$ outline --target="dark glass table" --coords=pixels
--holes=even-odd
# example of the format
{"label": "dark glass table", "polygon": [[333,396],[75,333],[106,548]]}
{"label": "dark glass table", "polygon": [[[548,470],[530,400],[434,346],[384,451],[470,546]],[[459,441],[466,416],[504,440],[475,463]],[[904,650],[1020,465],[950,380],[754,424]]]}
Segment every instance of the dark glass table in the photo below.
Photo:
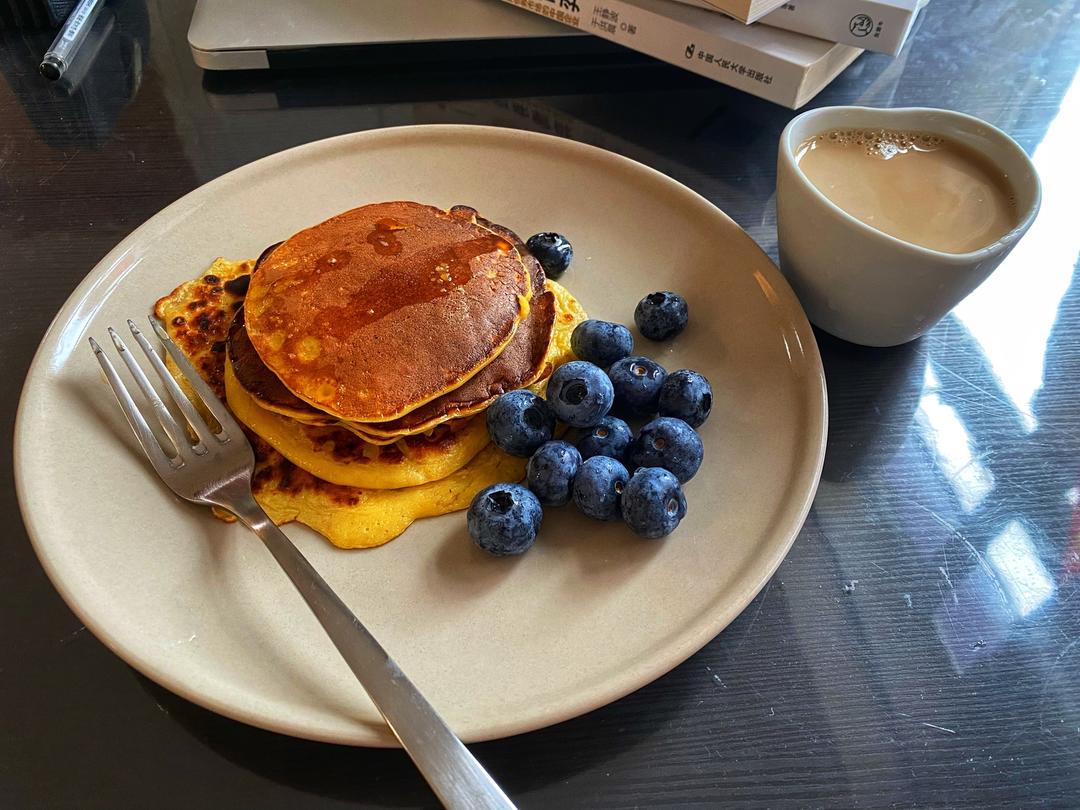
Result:
{"label": "dark glass table", "polygon": [[[543,731],[474,748],[522,807],[730,806],[735,807],[1080,806],[1080,584],[1080,223],[1075,202],[1080,136],[1080,3],[1076,0],[933,0],[900,58],[865,55],[812,104],[941,105],[974,114],[1007,130],[1031,153],[1044,181],[1043,214],[1005,266],[926,337],[903,348],[870,351],[819,334],[830,394],[830,434],[823,481],[805,528],[774,578],[741,617],[702,651],[660,680],[611,706]],[[650,60],[619,54],[560,61],[330,70],[276,74],[205,75],[191,63],[185,39],[192,2],[116,2],[114,31],[73,96],[40,80],[34,69],[52,34],[0,31],[0,364],[9,380],[2,393],[3,457],[8,458],[20,383],[47,323],[83,275],[123,236],[169,202],[227,170],[282,148],[347,131],[409,123],[462,122],[540,130],[602,146],[660,169],[712,199],[775,257],[774,157],[778,135],[793,113]],[[0,550],[0,806],[7,807],[392,807],[431,806],[434,800],[402,753],[314,744],[248,728],[193,706],[137,675],[86,632],[47,582],[20,525],[9,460],[4,462],[2,495],[9,528]]]}

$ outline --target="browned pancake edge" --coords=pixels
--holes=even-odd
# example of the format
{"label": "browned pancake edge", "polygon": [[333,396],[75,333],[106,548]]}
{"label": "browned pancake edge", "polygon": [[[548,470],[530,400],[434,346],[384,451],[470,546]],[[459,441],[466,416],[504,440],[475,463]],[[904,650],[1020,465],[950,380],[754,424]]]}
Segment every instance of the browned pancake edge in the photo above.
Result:
{"label": "browned pancake edge", "polygon": [[245,305],[246,326],[251,343],[268,368],[299,398],[341,419],[357,422],[383,422],[395,419],[461,385],[495,359],[509,343],[525,316],[534,284],[510,241],[472,221],[428,205],[403,201],[360,206],[296,234],[270,252],[251,281]]}

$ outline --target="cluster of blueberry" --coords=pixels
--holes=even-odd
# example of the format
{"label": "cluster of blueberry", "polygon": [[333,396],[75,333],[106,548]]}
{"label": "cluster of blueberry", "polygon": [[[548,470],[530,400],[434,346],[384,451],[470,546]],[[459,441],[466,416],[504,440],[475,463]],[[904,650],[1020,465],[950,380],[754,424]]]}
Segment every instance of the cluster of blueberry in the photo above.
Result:
{"label": "cluster of blueberry", "polygon": [[[703,461],[703,445],[695,429],[707,419],[712,407],[712,390],[704,375],[683,369],[670,374],[652,359],[633,355],[633,337],[625,325],[590,319],[579,325],[572,335],[572,350],[579,359],[563,365],[550,376],[546,400],[524,389],[506,393],[488,407],[487,422],[492,441],[507,453],[528,459],[525,485],[502,483],[488,487],[476,495],[466,516],[470,533],[477,545],[495,555],[520,554],[533,545],[546,506],[564,506],[572,500],[582,513],[597,520],[623,519],[637,535],[656,539],[671,534],[686,514],[686,499],[681,487],[695,475]],[[657,292],[643,298],[634,314],[641,334],[658,341],[680,333],[689,321],[686,301],[672,292]],[[553,438],[558,421],[581,432],[576,445]],[[649,419],[635,437],[627,419]]]}

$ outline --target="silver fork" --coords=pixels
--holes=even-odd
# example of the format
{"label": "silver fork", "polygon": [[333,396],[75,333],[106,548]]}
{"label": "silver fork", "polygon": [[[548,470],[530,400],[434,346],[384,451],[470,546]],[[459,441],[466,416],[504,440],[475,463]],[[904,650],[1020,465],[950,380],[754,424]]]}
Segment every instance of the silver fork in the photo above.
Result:
{"label": "silver fork", "polygon": [[448,808],[485,808],[513,810],[513,804],[381,646],[283,532],[269,518],[255,500],[250,486],[255,461],[252,448],[238,423],[155,319],[149,321],[160,342],[220,427],[211,427],[185,395],[152,345],[132,320],[127,321],[132,334],[188,425],[176,420],[114,328],[107,329],[112,341],[165,434],[163,442],[150,427],[147,414],[136,402],[101,347],[92,337],[88,340],[134,433],[158,475],[179,496],[193,502],[225,508],[259,536],[301,595],[440,801]]}

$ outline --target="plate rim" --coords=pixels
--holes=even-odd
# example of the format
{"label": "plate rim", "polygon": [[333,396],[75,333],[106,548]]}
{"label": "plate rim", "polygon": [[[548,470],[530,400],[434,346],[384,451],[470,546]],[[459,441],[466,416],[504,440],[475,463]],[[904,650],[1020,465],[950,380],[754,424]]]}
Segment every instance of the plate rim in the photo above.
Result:
{"label": "plate rim", "polygon": [[[514,139],[532,140],[579,153],[586,159],[612,161],[632,170],[641,171],[725,218],[762,257],[768,281],[786,301],[813,379],[801,388],[810,428],[796,447],[805,461],[794,466],[796,481],[806,486],[799,502],[788,501],[777,514],[783,518],[774,534],[783,538],[749,583],[721,610],[703,613],[643,665],[629,668],[619,680],[610,680],[572,700],[563,700],[538,721],[489,723],[483,732],[461,735],[466,743],[500,739],[545,728],[586,714],[623,698],[667,674],[708,644],[742,613],[772,577],[789,552],[804,525],[816,495],[822,473],[828,430],[827,388],[818,343],[801,303],[777,265],[749,234],[723,210],[695,190],[656,169],[611,150],[559,136],[501,126],[466,124],[416,124],[354,131],[299,144],[250,161],[195,187],[136,226],[95,264],[65,300],[42,337],[21,386],[13,433],[13,472],[20,517],[38,561],[63,602],[105,647],[128,665],[164,689],[207,710],[257,728],[309,740],[372,748],[397,747],[397,741],[386,735],[368,736],[361,728],[352,734],[320,729],[292,718],[269,717],[252,706],[240,707],[188,687],[185,678],[172,675],[110,634],[107,626],[89,614],[55,568],[29,506],[25,480],[29,473],[27,425],[31,386],[48,375],[48,362],[60,337],[99,286],[108,281],[148,227],[159,224],[247,172],[254,172],[269,162],[342,144],[415,136]],[[83,319],[89,321],[100,306],[99,302]],[[120,281],[133,267],[120,268]]]}

